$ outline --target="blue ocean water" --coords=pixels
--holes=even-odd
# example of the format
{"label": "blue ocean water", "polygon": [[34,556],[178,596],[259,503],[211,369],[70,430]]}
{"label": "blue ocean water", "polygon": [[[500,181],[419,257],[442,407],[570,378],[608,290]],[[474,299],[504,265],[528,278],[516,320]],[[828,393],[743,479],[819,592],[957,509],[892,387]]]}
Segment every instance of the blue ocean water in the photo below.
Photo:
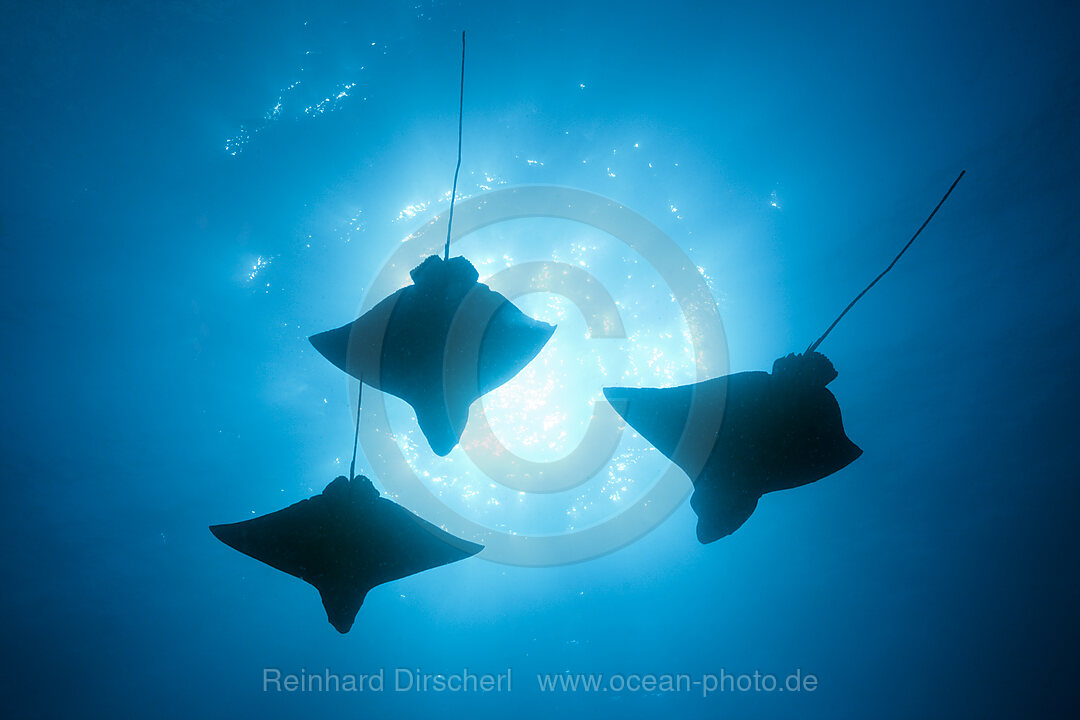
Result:
{"label": "blue ocean water", "polygon": [[[1076,405],[1078,390],[1077,5],[1068,3],[471,3],[83,2],[47,0],[6,6],[0,47],[4,97],[0,254],[4,364],[1,701],[5,717],[612,717],[855,718],[1071,716],[1077,672]],[[567,188],[625,206],[672,241],[716,303],[723,339],[703,361],[687,319],[657,267],[675,253],[636,250],[615,234],[563,217],[523,217],[487,226],[455,243],[486,279],[525,263],[555,261],[593,276],[618,306],[626,336],[598,340],[575,305],[551,291],[520,295],[519,307],[560,327],[537,360],[481,403],[493,436],[520,458],[554,462],[581,444],[603,385],[662,386],[695,381],[702,361],[715,373],[768,369],[776,357],[805,348],[908,239],[962,168],[968,173],[923,236],[821,346],[840,371],[832,389],[863,457],[839,473],[800,489],[768,495],[742,530],[709,546],[696,542],[687,480],[629,431],[588,483],[552,494],[519,492],[486,474],[463,445],[441,460],[430,453],[403,402],[385,400],[394,444],[448,514],[502,537],[564,538],[610,521],[665,482],[681,501],[610,548],[582,540],[542,568],[516,561],[512,551],[482,556],[375,588],[347,636],[332,630],[312,588],[221,545],[206,526],[265,514],[314,494],[349,465],[355,386],[309,347],[307,336],[354,319],[384,274],[408,282],[397,252],[447,209],[456,151],[460,34],[469,32],[460,207],[501,190]],[[385,687],[357,692],[277,689],[272,675],[384,675]],[[396,679],[511,673],[510,691],[398,689]],[[357,463],[389,495],[421,511],[387,476],[366,442]],[[603,675],[597,690],[542,689],[538,677],[572,678]],[[754,676],[799,677],[799,692],[736,687]]]}

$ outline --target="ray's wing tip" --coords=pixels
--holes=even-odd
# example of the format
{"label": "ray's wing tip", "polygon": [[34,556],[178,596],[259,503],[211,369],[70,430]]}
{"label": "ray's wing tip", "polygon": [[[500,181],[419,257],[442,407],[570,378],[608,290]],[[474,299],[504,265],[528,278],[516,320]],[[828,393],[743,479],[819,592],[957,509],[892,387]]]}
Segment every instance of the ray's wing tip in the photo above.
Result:
{"label": "ray's wing tip", "polygon": [[308,340],[311,346],[325,358],[329,359],[326,349],[326,342],[324,337],[326,332],[308,336]]}
{"label": "ray's wing tip", "polygon": [[466,559],[477,555],[487,548],[484,545],[470,541],[459,539],[459,545],[458,549],[463,553],[462,559]]}
{"label": "ray's wing tip", "polygon": [[229,531],[233,524],[222,524],[210,525],[209,529],[215,538],[224,544],[234,549],[238,549],[236,546],[237,538],[236,534]]}
{"label": "ray's wing tip", "polygon": [[857,460],[864,454],[864,450],[853,442],[849,440],[850,446],[850,450],[846,459],[841,469],[853,463]]}
{"label": "ray's wing tip", "polygon": [[308,341],[315,350],[334,366],[345,372],[350,372],[347,368],[349,341],[348,325],[342,328],[332,329],[309,336]]}

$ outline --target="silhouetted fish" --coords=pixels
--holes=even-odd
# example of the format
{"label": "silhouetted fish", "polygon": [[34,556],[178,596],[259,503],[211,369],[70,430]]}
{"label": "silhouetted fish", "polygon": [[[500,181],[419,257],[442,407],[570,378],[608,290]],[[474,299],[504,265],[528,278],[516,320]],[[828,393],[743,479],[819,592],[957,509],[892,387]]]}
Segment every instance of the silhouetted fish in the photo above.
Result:
{"label": "silhouetted fish", "polygon": [[605,396],[615,409],[636,431],[685,471],[695,484],[691,505],[698,516],[697,536],[701,543],[710,543],[737,530],[753,513],[762,494],[809,484],[840,470],[863,453],[844,433],[839,403],[825,386],[838,375],[830,361],[818,352],[788,356],[775,361],[772,372],[739,372],[691,385],[661,389],[604,388]]}
{"label": "silhouetted fish", "polygon": [[210,530],[222,542],[247,555],[311,584],[319,591],[330,623],[342,634],[349,631],[368,592],[375,586],[467,558],[481,551],[483,546],[458,539],[387,499],[382,498],[366,476],[358,476],[351,482],[342,476],[332,481],[320,494],[268,515],[237,523],[210,526]]}
{"label": "silhouetted fish", "polygon": [[310,337],[313,346],[336,366],[365,383],[405,400],[414,408],[420,428],[436,455],[446,456],[459,441],[467,420],[469,407],[477,398],[510,380],[539,353],[556,328],[527,316],[502,295],[477,282],[479,273],[463,256],[445,260],[433,254],[410,273],[414,284],[395,292],[352,323]]}

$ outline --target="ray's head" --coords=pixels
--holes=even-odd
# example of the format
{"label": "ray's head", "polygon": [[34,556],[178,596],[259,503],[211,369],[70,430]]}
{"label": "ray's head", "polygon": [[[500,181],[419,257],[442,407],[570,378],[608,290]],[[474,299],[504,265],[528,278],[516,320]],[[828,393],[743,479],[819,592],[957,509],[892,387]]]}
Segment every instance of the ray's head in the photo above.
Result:
{"label": "ray's head", "polygon": [[790,354],[775,361],[772,369],[772,373],[775,379],[781,382],[809,386],[823,387],[829,384],[838,374],[830,360],[820,353],[816,352],[808,352],[804,354]]}

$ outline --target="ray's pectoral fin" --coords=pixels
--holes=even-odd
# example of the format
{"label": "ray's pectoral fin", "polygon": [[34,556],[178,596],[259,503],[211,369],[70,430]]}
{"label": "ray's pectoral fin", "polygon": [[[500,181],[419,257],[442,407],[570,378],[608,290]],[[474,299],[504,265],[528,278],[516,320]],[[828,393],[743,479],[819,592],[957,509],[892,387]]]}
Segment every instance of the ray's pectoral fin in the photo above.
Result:
{"label": "ray's pectoral fin", "polygon": [[480,394],[485,394],[509,381],[515,376],[537,356],[555,332],[556,326],[532,318],[524,314],[511,302],[502,300],[485,328],[478,359],[478,389]]}
{"label": "ray's pectoral fin", "polygon": [[690,501],[691,507],[698,516],[697,537],[702,544],[708,544],[734,533],[746,522],[756,509],[761,493],[733,488],[702,478],[695,485],[695,489]]}

